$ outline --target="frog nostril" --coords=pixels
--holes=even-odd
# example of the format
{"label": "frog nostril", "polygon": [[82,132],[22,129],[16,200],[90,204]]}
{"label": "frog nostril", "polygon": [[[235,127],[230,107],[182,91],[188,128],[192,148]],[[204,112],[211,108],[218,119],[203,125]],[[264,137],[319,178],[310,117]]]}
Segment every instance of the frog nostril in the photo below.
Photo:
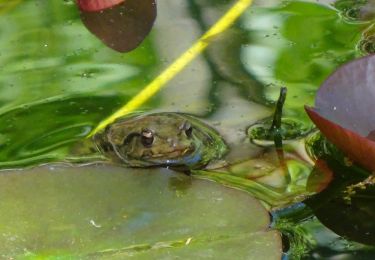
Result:
{"label": "frog nostril", "polygon": [[193,129],[191,126],[185,130],[185,133],[188,138],[191,138]]}
{"label": "frog nostril", "polygon": [[189,138],[191,138],[193,129],[191,124],[187,121],[186,121],[181,128],[181,130],[183,130],[184,131],[186,136]]}
{"label": "frog nostril", "polygon": [[168,144],[171,148],[174,148],[178,146],[178,140],[177,140],[174,138],[168,137],[170,138],[166,138],[168,139],[166,140]]}

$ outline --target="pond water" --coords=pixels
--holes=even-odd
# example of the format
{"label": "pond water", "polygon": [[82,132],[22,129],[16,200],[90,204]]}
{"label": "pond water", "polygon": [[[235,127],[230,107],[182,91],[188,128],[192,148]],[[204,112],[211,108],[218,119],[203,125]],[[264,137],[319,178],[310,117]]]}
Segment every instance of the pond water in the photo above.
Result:
{"label": "pond water", "polygon": [[[339,229],[326,221],[334,216],[321,216],[314,205],[321,204],[324,198],[314,196],[303,203],[304,198],[324,189],[331,176],[314,168],[314,162],[305,150],[305,137],[313,132],[313,126],[303,109],[304,105],[312,105],[316,91],[324,79],[337,67],[347,61],[373,51],[374,19],[371,2],[337,1],[334,8],[331,1],[270,1],[257,1],[241,15],[237,22],[222,34],[212,38],[207,49],[178,74],[147,102],[140,107],[139,111],[173,111],[196,115],[218,130],[231,148],[226,160],[231,166],[219,172],[200,171],[196,176],[243,190],[263,201],[268,210],[273,210],[273,227],[283,233],[284,258],[327,259],[374,259],[375,229],[371,224],[354,235],[341,232],[353,222],[359,223],[372,218],[375,211],[360,199],[358,206],[365,214],[357,219],[348,219]],[[119,53],[109,48],[86,29],[81,20],[79,11],[74,1],[12,0],[0,2],[0,84],[0,168],[6,171],[0,177],[0,183],[7,187],[22,181],[23,188],[38,182],[38,174],[28,173],[26,179],[9,180],[9,171],[51,162],[84,162],[99,158],[78,149],[82,144],[89,142],[86,138],[99,122],[125,104],[157,76],[186,50],[237,1],[233,0],[158,0],[157,5],[157,16],[153,29],[139,47],[129,53]],[[282,116],[300,130],[284,146],[285,163],[281,163],[272,143],[266,140],[257,140],[257,145],[250,142],[247,131],[250,125],[254,127],[270,124],[280,89],[283,85],[289,89]],[[56,238],[33,246],[34,252],[29,248],[23,251],[17,246],[0,247],[2,257],[38,257],[38,251],[44,256],[71,255],[65,242]],[[11,191],[2,202],[5,211],[14,203],[27,208],[23,192]],[[86,200],[72,205],[66,212],[80,212],[81,207],[90,200],[75,186],[74,201]],[[111,192],[101,192],[105,200],[101,205],[107,205],[114,194],[121,193],[122,185],[114,185]],[[66,226],[56,228],[72,231],[71,223],[79,224],[78,217],[70,222],[56,219]],[[9,232],[22,235],[21,227],[3,232],[3,237],[13,239]],[[62,249],[49,251],[47,243],[63,244]],[[19,221],[32,222],[35,217],[22,213]],[[101,177],[89,177],[93,187],[103,182]],[[72,187],[74,179],[69,172],[63,182]],[[40,208],[52,206],[51,200],[44,206],[39,196],[34,196]],[[323,140],[313,140],[310,145],[321,150]],[[117,181],[118,174],[108,176],[108,187]],[[354,182],[355,176],[347,182],[335,179],[338,186]],[[65,191],[57,189],[46,194],[53,197]],[[0,218],[0,226],[5,227],[9,217]],[[55,182],[49,176],[41,178],[40,182]],[[94,206],[89,215],[102,214]],[[341,166],[329,165],[342,172]],[[48,249],[39,251],[45,242]],[[84,236],[93,235],[85,229]],[[124,174],[134,171],[124,168]],[[39,214],[37,207],[31,214]],[[117,207],[113,201],[112,210]]]}

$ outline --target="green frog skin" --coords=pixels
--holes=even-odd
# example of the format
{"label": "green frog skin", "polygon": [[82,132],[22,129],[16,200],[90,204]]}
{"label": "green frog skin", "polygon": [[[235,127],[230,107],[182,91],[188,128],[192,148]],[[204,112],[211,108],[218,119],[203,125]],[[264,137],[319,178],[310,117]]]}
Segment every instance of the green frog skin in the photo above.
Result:
{"label": "green frog skin", "polygon": [[190,170],[202,168],[210,162],[221,158],[228,150],[227,146],[219,134],[213,129],[198,119],[190,115],[180,113],[162,112],[123,117],[108,126],[104,131],[97,133],[94,137],[94,141],[101,152],[106,156],[117,162],[123,163],[131,167],[166,167]]}

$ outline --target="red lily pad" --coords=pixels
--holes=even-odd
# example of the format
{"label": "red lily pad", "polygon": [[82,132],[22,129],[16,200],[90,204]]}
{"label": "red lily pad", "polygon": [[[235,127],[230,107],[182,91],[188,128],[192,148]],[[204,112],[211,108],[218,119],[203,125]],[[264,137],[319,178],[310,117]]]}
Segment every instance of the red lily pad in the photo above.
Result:
{"label": "red lily pad", "polygon": [[81,19],[88,30],[99,38],[104,44],[113,49],[120,52],[127,52],[132,50],[138,46],[146,37],[149,33],[152,27],[156,17],[156,5],[155,0],[144,0],[108,1],[110,0],[102,1],[97,0],[93,1],[84,1],[82,0],[77,2],[81,10]]}
{"label": "red lily pad", "polygon": [[77,0],[77,3],[80,9],[86,11],[98,11],[106,9],[112,7],[125,1],[126,0]]}
{"label": "red lily pad", "polygon": [[330,142],[334,144],[350,157],[353,160],[369,170],[375,171],[375,131],[375,117],[373,112],[375,101],[375,55],[371,55],[366,57],[354,60],[338,68],[322,85],[317,94],[315,102],[315,108],[305,107],[306,110],[311,119]]}

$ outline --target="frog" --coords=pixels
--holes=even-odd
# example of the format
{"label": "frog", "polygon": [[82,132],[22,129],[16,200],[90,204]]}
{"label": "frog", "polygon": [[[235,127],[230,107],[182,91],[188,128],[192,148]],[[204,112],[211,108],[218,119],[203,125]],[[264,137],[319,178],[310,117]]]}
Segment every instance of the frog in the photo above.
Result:
{"label": "frog", "polygon": [[136,114],[119,118],[100,132],[94,135],[93,139],[99,151],[114,162],[122,163],[131,167],[165,167],[175,169],[188,171],[189,170],[202,168],[214,161],[220,160],[228,151],[228,146],[217,131],[202,121],[191,115],[182,113],[170,112],[158,112],[154,113]]}
{"label": "frog", "polygon": [[[290,203],[295,194],[307,194],[304,184],[300,184],[302,179],[308,178],[310,167],[300,160],[295,160],[296,156],[286,152],[284,162],[280,162],[277,152],[273,149],[261,149],[249,143],[244,143],[242,148],[225,141],[220,132],[198,118],[189,114],[173,112],[151,112],[153,113],[135,114],[119,118],[100,132],[94,135],[93,139],[98,150],[113,162],[123,165],[136,168],[163,167],[176,171],[183,172],[188,175],[217,182],[232,187],[247,191],[272,207],[286,205]],[[234,161],[230,153],[234,152],[235,159],[242,154],[247,155],[244,148],[252,150],[252,157]],[[288,179],[286,175],[290,170],[292,178]],[[256,150],[258,155],[253,155]]]}

